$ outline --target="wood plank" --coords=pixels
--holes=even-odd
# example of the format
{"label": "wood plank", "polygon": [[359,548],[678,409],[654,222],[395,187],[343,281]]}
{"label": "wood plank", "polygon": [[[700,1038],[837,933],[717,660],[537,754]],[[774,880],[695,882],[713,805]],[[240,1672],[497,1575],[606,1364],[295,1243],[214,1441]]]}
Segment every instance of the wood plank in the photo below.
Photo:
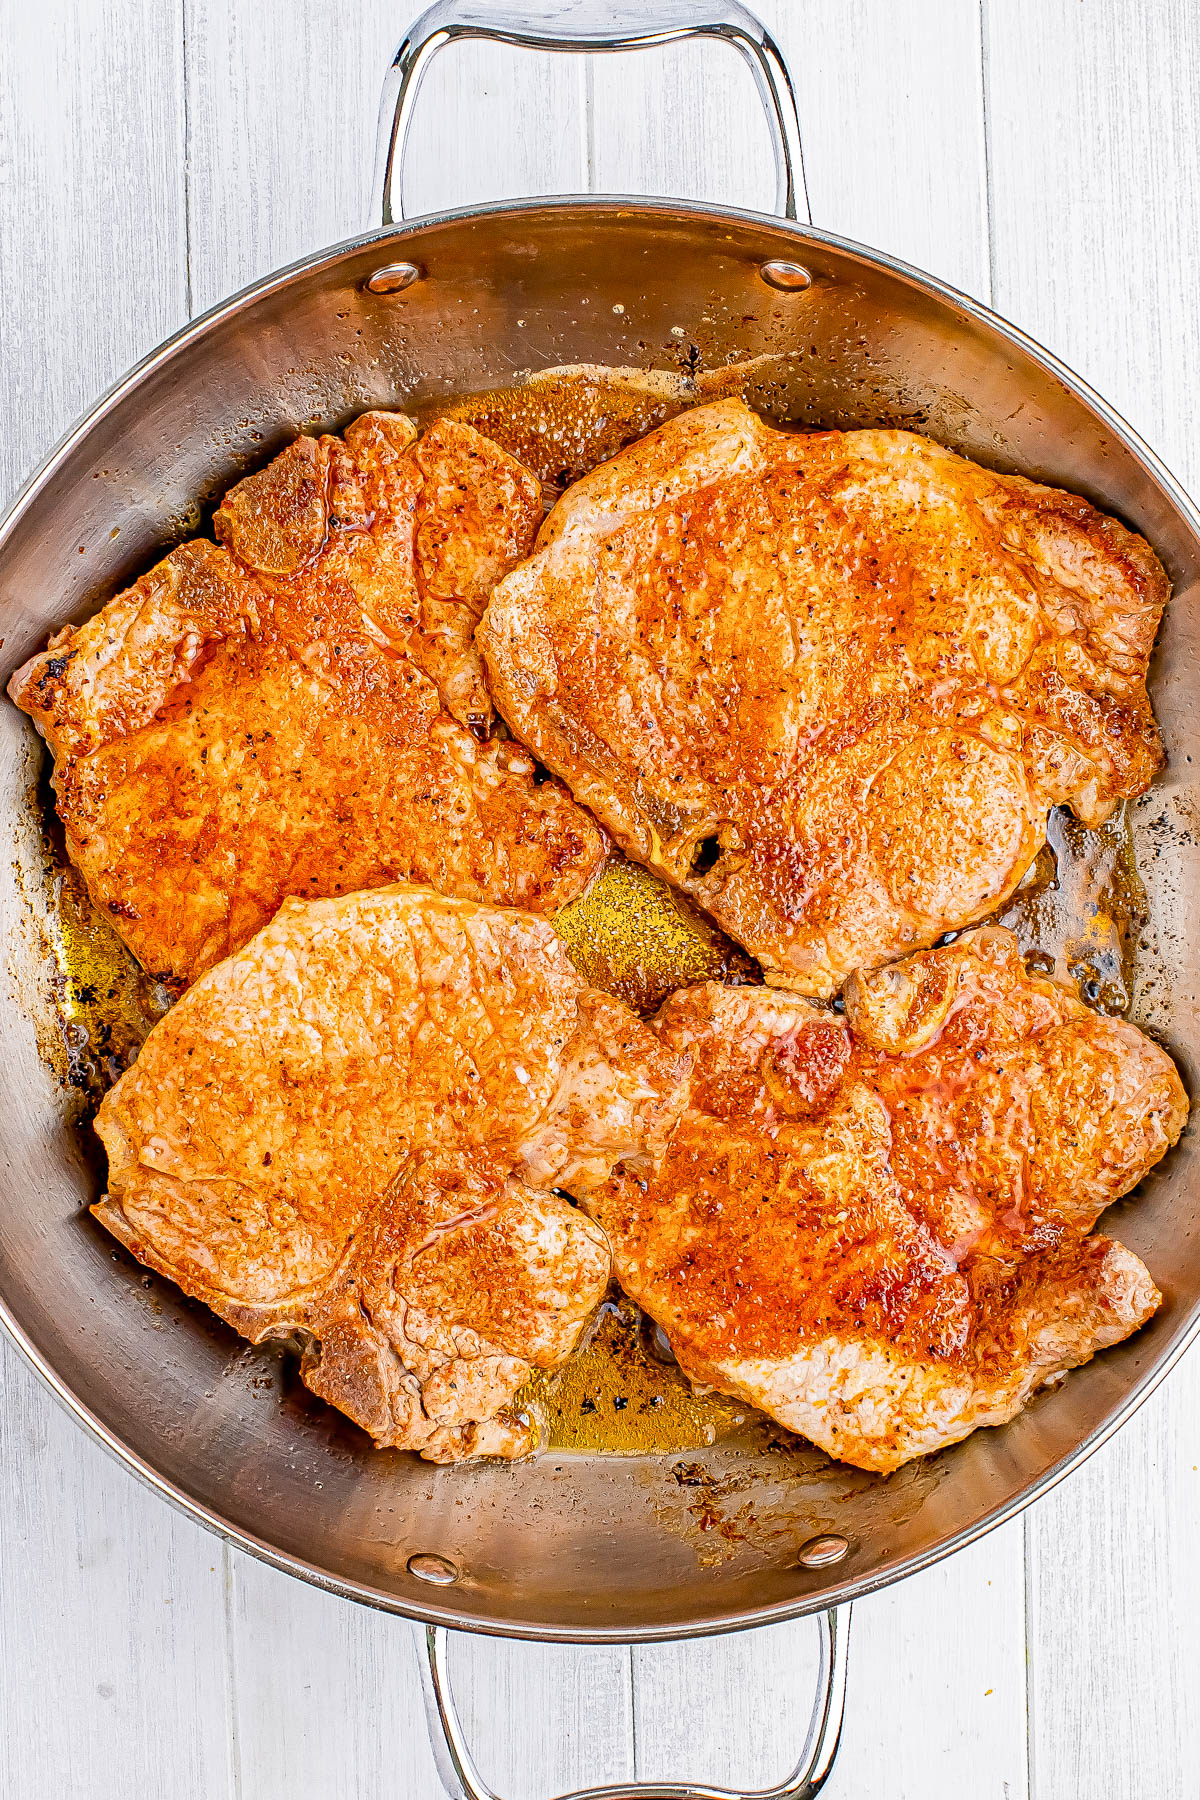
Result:
{"label": "wood plank", "polygon": [[337,12],[313,0],[183,0],[187,83],[190,265],[193,310],[199,313],[246,284],[303,255],[366,228],[379,88],[405,13],[371,0]]}
{"label": "wood plank", "polygon": [[[137,1800],[160,1790],[166,1768],[185,1799],[228,1795],[224,1665],[225,1641],[220,1544],[166,1507],[82,1435],[7,1344],[0,1347],[0,1791],[30,1800]],[[128,0],[117,28],[104,8],[55,0],[32,7],[5,0],[0,80],[0,266],[4,271],[4,349],[0,370],[6,426],[0,445],[0,494],[8,495],[74,417],[129,365],[186,318],[181,46],[176,15],[147,0]]]}
{"label": "wood plank", "polygon": [[833,8],[818,0],[775,0],[767,7],[796,77],[814,222],[841,235],[885,250],[986,299],[988,288],[987,222],[978,0],[898,0],[886,6],[875,0],[847,0]]}
{"label": "wood plank", "polygon": [[458,1636],[452,1646],[451,1680],[482,1776],[504,1800],[534,1800],[606,1781],[628,1781],[635,1776],[632,1655],[627,1647],[563,1647]]}
{"label": "wood plank", "polygon": [[[1018,1522],[936,1568],[858,1604],[854,1612],[847,1711],[841,1751],[829,1789],[831,1800],[876,1800],[885,1770],[887,1794],[897,1800],[969,1794],[982,1800],[1016,1800],[1025,1794],[1025,1684],[1023,1659],[1015,1652],[1024,1640],[1023,1535]],[[637,1774],[640,1778],[706,1781],[757,1788],[779,1780],[799,1756],[816,1677],[816,1634],[810,1622],[803,1621],[720,1639],[635,1649]]]}
{"label": "wood plank", "polygon": [[587,185],[586,58],[528,53],[504,46],[463,43],[441,52],[420,91],[407,160],[404,202],[408,216],[505,198],[583,191]]}
{"label": "wood plank", "polygon": [[867,1599],[855,1609],[850,1700],[842,1750],[829,1800],[877,1800],[883,1785],[894,1800],[922,1800],[945,1795],[947,1800],[1018,1800],[1037,1791],[1027,1788],[1026,1699],[1024,1644],[1023,1530],[1019,1520],[934,1568]]}
{"label": "wood plank", "polygon": [[169,1508],[91,1441],[56,1403],[6,1342],[0,1358],[0,1792],[25,1800],[142,1800],[161,1791],[167,1769],[178,1800],[233,1800],[228,1771],[222,1547],[218,1540]]}
{"label": "wood plank", "polygon": [[[402,1620],[342,1601],[229,1550],[232,1732],[236,1792],[240,1800],[285,1800],[302,1791],[308,1800],[343,1800],[347,1794],[381,1794],[395,1800],[428,1800],[439,1791],[439,1770],[425,1725],[422,1633]],[[633,1773],[630,1661],[627,1649],[568,1649],[458,1636],[452,1645],[452,1688],[482,1773],[507,1800],[533,1800],[605,1777],[628,1779]]]}
{"label": "wood plank", "polygon": [[664,195],[769,211],[774,210],[775,178],[770,136],[751,73],[734,50],[711,42],[588,58],[591,98],[589,134],[589,186],[593,192]]}
{"label": "wood plank", "polygon": [[[377,224],[369,204],[381,83],[409,14],[384,0],[369,0],[335,13],[321,0],[185,0],[187,25],[189,199],[193,306],[197,312],[281,265]],[[405,188],[407,212],[416,213],[517,194],[577,189],[584,185],[583,69],[570,61],[463,43],[445,50],[433,63],[420,93],[408,154]]]}
{"label": "wood plank", "polygon": [[636,1647],[633,1654],[637,1775],[641,1780],[696,1781],[756,1789],[777,1783],[799,1757],[817,1676],[817,1636],[812,1623],[801,1621],[723,1637]]}
{"label": "wood plank", "polygon": [[1069,362],[1143,432],[1194,493],[1200,489],[1200,446],[1194,429],[1194,395],[1200,382],[1200,338],[1195,329],[1195,283],[1200,264],[1200,209],[1190,202],[1200,180],[1200,150],[1191,105],[1200,64],[1200,12],[1183,0],[1095,0],[1086,19],[1071,0],[1007,0],[987,11],[988,110],[996,306]]}
{"label": "wood plank", "polygon": [[66,427],[125,369],[186,319],[182,86],[177,21],[154,0],[126,0],[119,29],[99,4],[3,0],[3,52],[0,56],[0,263],[4,277],[3,353],[0,357],[0,394],[6,426],[0,441],[0,497],[8,496]]}
{"label": "wood plank", "polygon": [[309,1800],[345,1800],[346,1795],[381,1795],[393,1800],[427,1800],[439,1792],[439,1778],[425,1726],[418,1634],[406,1621],[343,1601],[230,1549],[225,1550],[232,1654],[229,1675],[234,1791],[239,1800],[289,1800],[301,1793]]}
{"label": "wood plank", "polygon": [[[1200,448],[1194,430],[1194,395],[1200,368],[1193,300],[1200,277],[1200,220],[1191,201],[1200,180],[1200,153],[1191,112],[1200,70],[1200,14],[1183,0],[1097,0],[1085,13],[1069,0],[1009,0],[986,7],[987,104],[997,305],[1070,362],[1139,427],[1194,493],[1200,492]],[[1194,1350],[1118,1438],[1028,1516],[1031,1755],[1036,1800],[1075,1800],[1078,1795],[1192,1794],[1200,1761],[1200,1720],[1190,1696],[1200,1652],[1200,1549],[1194,1529],[1200,1449],[1200,1358]]]}
{"label": "wood plank", "polygon": [[1200,1761],[1200,1723],[1196,1715],[1194,1673],[1200,1659],[1200,1566],[1194,1524],[1200,1493],[1200,1372],[1194,1352],[1114,1440],[1027,1516],[1030,1760],[1036,1800],[1077,1800],[1081,1794],[1103,1793],[1115,1800],[1138,1800],[1149,1794],[1192,1800]]}
{"label": "wood plank", "polygon": [[[832,7],[823,0],[764,0],[755,8],[776,36],[792,71],[800,114],[808,186],[814,223],[886,250],[982,295],[987,291],[987,242],[978,6],[971,0],[902,0],[896,5],[854,0]],[[733,52],[710,44],[594,60],[593,187],[599,190],[667,193],[771,211],[774,189],[769,141],[751,77]]]}

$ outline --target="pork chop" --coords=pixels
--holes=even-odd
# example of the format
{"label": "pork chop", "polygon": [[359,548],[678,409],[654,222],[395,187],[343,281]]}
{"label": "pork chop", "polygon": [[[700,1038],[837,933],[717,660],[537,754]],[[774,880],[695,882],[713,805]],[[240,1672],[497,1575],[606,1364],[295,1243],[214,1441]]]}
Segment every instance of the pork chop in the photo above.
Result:
{"label": "pork chop", "polygon": [[301,438],[227,495],[213,522],[220,544],[198,539],[181,546],[80,628],[61,633],[13,678],[9,692],[40,728],[55,757],[54,787],[70,850],[94,899],[148,971],[179,988],[246,941],[289,895],[320,897],[412,878],[466,898],[551,912],[584,889],[603,858],[603,835],[557,782],[536,783],[533,761],[520,746],[488,737],[492,711],[472,633],[493,581],[530,548],[541,512],[540,485],[525,468],[467,426],[445,421],[421,438],[403,415],[370,413],[339,437]]}
{"label": "pork chop", "polygon": [[1074,496],[983,469],[924,438],[897,429],[802,434],[771,429],[736,399],[682,414],[568,489],[545,522],[537,553],[498,584],[478,631],[498,708],[516,734],[591,808],[629,855],[681,886],[759,959],[770,983],[828,997],[855,967],[873,967],[985,916],[1016,888],[1044,840],[1049,807],[1064,801],[1090,826],[1148,786],[1162,758],[1144,675],[1169,585],[1144,540]]}
{"label": "pork chop", "polygon": [[518,1456],[532,1447],[532,1425],[507,1407],[533,1367],[551,1367],[566,1357],[606,1289],[610,1258],[602,1231],[555,1190],[584,1193],[622,1161],[648,1174],[683,1103],[687,1062],[618,1002],[583,985],[545,921],[398,885],[307,904],[292,899],[241,951],[201,977],[150,1033],[136,1062],[103,1099],[95,1124],[109,1157],[108,1190],[94,1212],[138,1258],[204,1302],[251,1341],[299,1335],[306,1345],[303,1380],[368,1431],[378,1445],[411,1449],[436,1462],[483,1454]]}
{"label": "pork chop", "polygon": [[776,990],[703,985],[673,995],[655,1025],[667,1050],[695,1055],[688,1108],[659,1171],[647,1181],[619,1171],[585,1203],[609,1235],[619,1282],[664,1329],[685,1373],[761,1408],[838,1458],[880,1472],[1012,1417],[1037,1387],[1137,1330],[1161,1301],[1150,1275],[1132,1252],[1090,1230],[1103,1209],[1131,1188],[1181,1134],[1188,1102],[1170,1057],[1130,1024],[1093,1014],[1061,986],[1026,975],[1012,934],[987,928],[847,984],[845,1017]]}

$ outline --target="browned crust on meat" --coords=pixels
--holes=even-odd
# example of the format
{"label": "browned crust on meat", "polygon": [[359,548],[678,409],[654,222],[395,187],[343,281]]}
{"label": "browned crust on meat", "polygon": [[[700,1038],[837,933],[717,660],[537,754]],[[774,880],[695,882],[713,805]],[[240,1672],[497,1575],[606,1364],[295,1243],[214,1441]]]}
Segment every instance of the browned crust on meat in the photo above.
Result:
{"label": "browned crust on meat", "polygon": [[1027,975],[1011,933],[987,929],[849,983],[844,1018],[777,991],[704,985],[674,995],[655,1021],[665,1045],[695,1057],[689,1104],[660,1170],[646,1187],[618,1174],[587,1203],[610,1236],[619,1280],[665,1329],[686,1371],[769,1410],[840,1457],[883,1471],[1015,1412],[1038,1384],[1134,1331],[1159,1304],[1150,1276],[1127,1250],[1088,1235],[1103,1209],[1130,1190],[1179,1137],[1188,1102],[1171,1058],[1131,1024],[1093,1014],[1061,986]]}
{"label": "browned crust on meat", "polygon": [[986,916],[1018,885],[1044,840],[1048,808],[1066,802],[1091,825],[1149,785],[1163,758],[1144,678],[1169,583],[1145,541],[1077,497],[984,469],[917,435],[901,431],[779,432],[732,399],[683,414],[576,484],[553,509],[534,556],[498,585],[478,631],[499,708],[513,729],[597,816],[627,852],[686,890],[761,961],[772,983],[827,997],[855,967],[873,967]]}
{"label": "browned crust on meat", "polygon": [[552,1367],[568,1354],[607,1286],[610,1259],[604,1233],[564,1197],[605,1180],[618,1160],[649,1172],[684,1104],[687,1062],[616,1001],[584,987],[548,924],[537,919],[398,886],[307,904],[292,901],[239,952],[200,978],[149,1035],[137,1061],[102,1101],[95,1126],[109,1157],[108,1188],[95,1214],[142,1262],[172,1279],[253,1342],[298,1336],[306,1345],[303,1379],[383,1444],[437,1459],[522,1453],[532,1446],[533,1424],[505,1411],[533,1367]]}
{"label": "browned crust on meat", "polygon": [[409,877],[469,898],[551,912],[582,891],[604,858],[604,836],[557,782],[536,783],[533,761],[521,747],[488,735],[493,713],[472,631],[494,581],[530,549],[541,513],[540,484],[520,464],[466,426],[445,421],[421,438],[404,415],[370,413],[339,437],[301,438],[227,494],[213,521],[218,541],[183,544],[80,628],[61,633],[12,679],[10,695],[35,721],[55,756],[54,788],[69,847],[95,901],[149,971],[180,987],[249,938],[289,895],[337,894]]}

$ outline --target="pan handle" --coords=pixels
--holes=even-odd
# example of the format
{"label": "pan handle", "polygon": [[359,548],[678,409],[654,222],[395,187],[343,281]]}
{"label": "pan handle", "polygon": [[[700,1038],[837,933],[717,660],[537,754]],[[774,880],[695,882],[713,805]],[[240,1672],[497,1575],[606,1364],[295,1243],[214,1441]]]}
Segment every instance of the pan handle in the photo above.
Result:
{"label": "pan handle", "polygon": [[[851,1608],[848,1603],[820,1614],[820,1665],[816,1695],[799,1764],[781,1784],[751,1792],[695,1783],[638,1782],[587,1788],[558,1796],[555,1800],[814,1800],[830,1774],[837,1754],[844,1707]],[[482,1779],[471,1754],[450,1691],[447,1654],[449,1634],[444,1627],[432,1626],[426,1634],[429,1679],[452,1769],[465,1800],[500,1800]]]}
{"label": "pan handle", "polygon": [[372,209],[386,227],[403,220],[403,164],[408,133],[419,86],[434,54],[448,44],[471,37],[553,52],[604,52],[653,47],[692,38],[712,38],[734,46],[751,67],[771,132],[776,168],[776,213],[796,220],[800,199],[809,216],[797,106],[789,71],[773,38],[759,19],[737,0],[612,0],[608,5],[572,7],[558,18],[534,19],[472,0],[440,0],[420,15],[401,42],[383,85]]}

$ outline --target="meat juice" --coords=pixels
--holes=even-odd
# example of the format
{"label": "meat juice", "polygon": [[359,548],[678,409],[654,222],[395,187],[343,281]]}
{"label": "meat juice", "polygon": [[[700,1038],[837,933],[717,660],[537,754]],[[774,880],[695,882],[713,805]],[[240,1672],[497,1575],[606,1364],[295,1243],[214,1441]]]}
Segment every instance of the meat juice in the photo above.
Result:
{"label": "meat juice", "polygon": [[[651,1324],[628,1299],[614,1291],[598,1313],[581,1351],[560,1371],[535,1376],[515,1401],[541,1418],[544,1446],[566,1453],[654,1454],[701,1447],[736,1434],[786,1436],[742,1402],[692,1389]],[[47,1051],[86,1136],[100,1098],[134,1058],[147,1032],[170,1004],[170,995],[147,977],[92,903],[67,854],[45,778],[36,799],[43,825],[43,892],[31,898],[40,925],[55,1030]],[[1135,951],[1147,914],[1125,805],[1100,830],[1088,831],[1063,808],[1051,814],[1048,839],[1021,887],[993,919],[1016,932],[1029,969],[1074,985],[1087,1005],[1120,1015],[1131,1005]],[[530,466],[543,482],[548,506],[563,487],[688,406],[743,390],[744,368],[697,376],[582,367],[546,372],[515,387],[457,399],[417,413],[422,425],[447,416],[469,423]],[[658,877],[616,856],[584,896],[566,907],[554,923],[582,977],[648,1017],[674,989],[712,978],[740,983],[761,979],[752,959]]]}

